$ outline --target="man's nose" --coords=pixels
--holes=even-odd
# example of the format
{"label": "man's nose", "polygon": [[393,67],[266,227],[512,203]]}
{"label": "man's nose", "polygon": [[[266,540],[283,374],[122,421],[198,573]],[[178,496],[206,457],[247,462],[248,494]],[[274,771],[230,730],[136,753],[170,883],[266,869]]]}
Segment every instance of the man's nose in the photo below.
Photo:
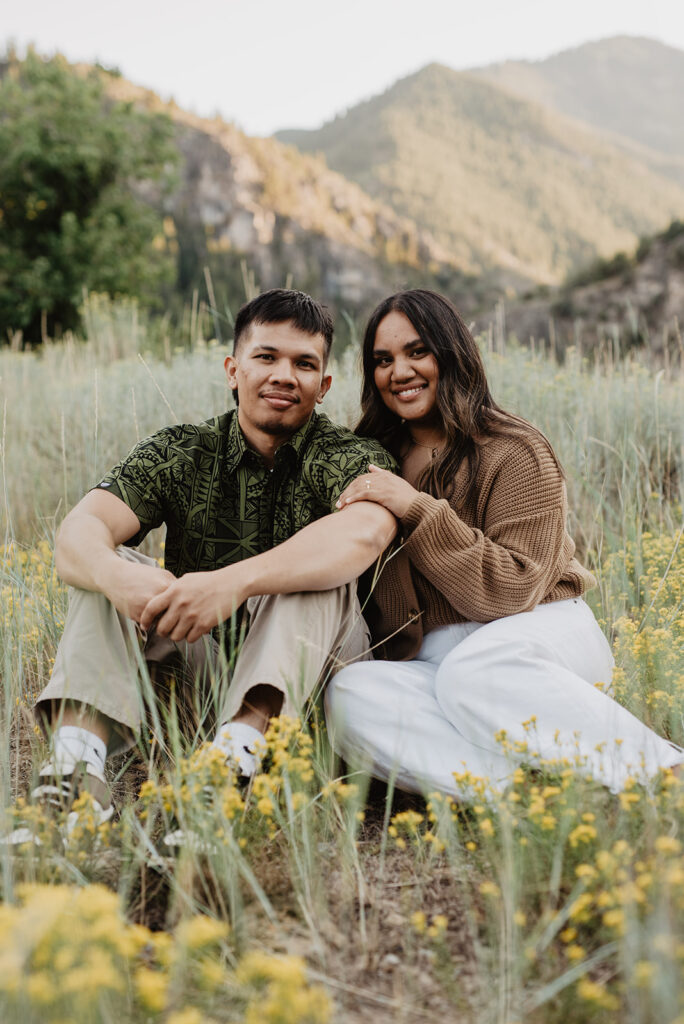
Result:
{"label": "man's nose", "polygon": [[272,364],[270,378],[272,382],[292,386],[296,384],[295,366],[290,360],[281,359]]}

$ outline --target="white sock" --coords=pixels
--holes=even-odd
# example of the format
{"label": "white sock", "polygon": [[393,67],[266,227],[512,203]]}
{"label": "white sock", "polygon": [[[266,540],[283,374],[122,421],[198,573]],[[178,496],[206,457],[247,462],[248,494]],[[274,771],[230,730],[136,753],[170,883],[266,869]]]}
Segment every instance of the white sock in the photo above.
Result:
{"label": "white sock", "polygon": [[60,726],[55,731],[52,738],[52,754],[51,763],[57,772],[66,774],[70,772],[78,762],[84,762],[92,767],[98,776],[102,777],[106,755],[106,745],[101,738],[89,730],[79,726]]}
{"label": "white sock", "polygon": [[254,744],[259,741],[264,742],[264,736],[259,730],[245,723],[237,722],[230,722],[222,724],[212,745],[221,750],[227,758],[232,758],[238,763],[243,775],[250,776],[257,771],[257,762],[254,752]]}

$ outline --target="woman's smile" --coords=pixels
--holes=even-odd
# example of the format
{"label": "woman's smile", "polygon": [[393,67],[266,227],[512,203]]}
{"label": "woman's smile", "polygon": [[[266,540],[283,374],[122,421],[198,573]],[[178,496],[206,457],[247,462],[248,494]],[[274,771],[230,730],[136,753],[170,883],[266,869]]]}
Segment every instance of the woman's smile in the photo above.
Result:
{"label": "woman's smile", "polygon": [[425,382],[424,384],[416,385],[409,388],[395,389],[393,393],[401,400],[409,400],[419,394],[429,386]]}

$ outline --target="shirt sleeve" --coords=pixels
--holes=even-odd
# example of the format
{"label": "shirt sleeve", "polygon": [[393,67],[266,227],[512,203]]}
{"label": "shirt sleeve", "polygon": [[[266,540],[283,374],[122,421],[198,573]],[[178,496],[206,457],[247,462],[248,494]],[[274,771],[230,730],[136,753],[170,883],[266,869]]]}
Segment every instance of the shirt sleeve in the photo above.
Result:
{"label": "shirt sleeve", "polygon": [[504,460],[491,485],[487,499],[482,528],[473,528],[464,521],[446,500],[422,493],[415,499],[402,520],[406,552],[420,573],[434,585],[460,614],[470,621],[484,622],[533,609],[557,581],[559,560],[567,538],[565,527],[566,502],[563,478],[551,452],[541,453],[521,445]]}
{"label": "shirt sleeve", "polygon": [[379,467],[394,472],[398,471],[396,461],[376,442],[360,438],[353,445],[345,445],[338,450],[327,452],[324,458],[321,454],[307,465],[306,471],[309,475],[309,484],[315,492],[322,506],[332,512],[336,512],[336,501],[350,483],[360,475],[367,472],[369,463],[373,463]]}
{"label": "shirt sleeve", "polygon": [[166,511],[164,494],[168,493],[167,480],[171,463],[169,456],[170,439],[167,431],[160,431],[135,445],[131,452],[108,472],[94,488],[107,490],[128,505],[140,521],[141,530],[126,543],[130,546],[137,546],[150,530],[161,525],[165,520]]}

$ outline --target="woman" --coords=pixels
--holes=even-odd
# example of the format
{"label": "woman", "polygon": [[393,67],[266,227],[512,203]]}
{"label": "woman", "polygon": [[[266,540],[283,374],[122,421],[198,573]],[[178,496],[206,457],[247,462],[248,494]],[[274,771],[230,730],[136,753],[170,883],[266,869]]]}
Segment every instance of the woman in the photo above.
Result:
{"label": "woman", "polygon": [[648,729],[595,684],[610,685],[613,661],[609,646],[582,595],[595,581],[574,557],[575,546],[565,527],[567,507],[563,474],[548,440],[529,423],[502,410],[492,399],[477,346],[456,309],[446,298],[426,290],[411,290],[387,298],[372,314],[364,336],[362,414],[357,433],[379,439],[400,463],[400,477],[372,466],[342,493],[338,508],[356,501],[375,501],[390,509],[400,522],[402,545],[386,560],[365,612],[384,659],[346,666],[334,677],[326,692],[326,714],[335,746],[350,762],[370,764],[374,773],[409,791],[459,792],[453,773],[487,776],[493,789],[505,788],[518,762],[533,764],[566,758],[581,771],[619,792],[628,776],[649,777],[684,760],[684,753]]}

